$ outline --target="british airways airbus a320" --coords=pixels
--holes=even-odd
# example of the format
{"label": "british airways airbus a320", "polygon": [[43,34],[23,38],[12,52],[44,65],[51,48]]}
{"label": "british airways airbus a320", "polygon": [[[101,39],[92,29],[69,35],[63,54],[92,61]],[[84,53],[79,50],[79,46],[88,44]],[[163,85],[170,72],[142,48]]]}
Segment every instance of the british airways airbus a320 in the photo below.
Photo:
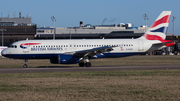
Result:
{"label": "british airways airbus a320", "polygon": [[81,67],[85,67],[83,66],[89,67],[91,66],[90,59],[99,58],[111,58],[129,56],[143,53],[161,49],[170,46],[174,45],[175,43],[170,40],[165,40],[166,36],[165,34],[167,31],[171,14],[171,11],[163,11],[147,31],[144,35],[139,38],[135,39],[92,39],[84,40],[86,39],[76,40],[26,40],[15,42],[9,46],[9,47],[2,51],[2,55],[5,57],[17,59],[25,59],[25,64],[22,66],[25,68],[28,66],[26,65],[27,59],[50,59],[50,62],[56,64],[72,64],[79,63],[80,68]]}

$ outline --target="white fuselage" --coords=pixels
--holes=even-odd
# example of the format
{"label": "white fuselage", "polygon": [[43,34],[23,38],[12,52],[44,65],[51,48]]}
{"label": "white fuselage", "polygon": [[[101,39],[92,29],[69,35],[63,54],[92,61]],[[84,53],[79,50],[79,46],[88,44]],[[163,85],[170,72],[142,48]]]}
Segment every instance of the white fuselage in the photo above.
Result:
{"label": "white fuselage", "polygon": [[[47,59],[51,57],[51,55],[59,54],[63,54],[73,52],[81,51],[95,48],[107,46],[113,46],[113,50],[112,51],[103,53],[104,54],[108,54],[107,57],[119,57],[123,56],[123,54],[127,55],[127,56],[141,53],[146,52],[149,50],[152,45],[151,43],[146,40],[134,39],[90,39],[88,40],[31,40],[19,41],[12,44],[9,48],[2,52],[3,54],[12,58],[20,58],[24,59],[35,58],[43,59],[45,58]],[[20,56],[20,57],[18,56],[19,54]],[[31,44],[34,43],[36,44]]]}

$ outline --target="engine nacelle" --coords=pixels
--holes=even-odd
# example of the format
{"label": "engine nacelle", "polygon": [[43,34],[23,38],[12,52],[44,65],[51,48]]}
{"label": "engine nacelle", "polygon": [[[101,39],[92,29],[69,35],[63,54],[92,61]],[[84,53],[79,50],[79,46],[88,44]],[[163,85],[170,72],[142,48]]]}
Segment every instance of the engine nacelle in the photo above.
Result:
{"label": "engine nacelle", "polygon": [[79,62],[79,57],[72,55],[68,55],[60,54],[62,55],[57,55],[57,56],[51,59],[50,58],[50,63],[55,64],[74,64]]}

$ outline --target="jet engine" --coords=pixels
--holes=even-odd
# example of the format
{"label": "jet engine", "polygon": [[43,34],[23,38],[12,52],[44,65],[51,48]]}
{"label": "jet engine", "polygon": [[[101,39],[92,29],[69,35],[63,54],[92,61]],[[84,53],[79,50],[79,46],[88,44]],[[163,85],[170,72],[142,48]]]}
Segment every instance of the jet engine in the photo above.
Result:
{"label": "jet engine", "polygon": [[79,57],[72,55],[68,55],[60,54],[62,55],[58,55],[51,59],[50,58],[50,63],[55,64],[74,64],[79,62]]}

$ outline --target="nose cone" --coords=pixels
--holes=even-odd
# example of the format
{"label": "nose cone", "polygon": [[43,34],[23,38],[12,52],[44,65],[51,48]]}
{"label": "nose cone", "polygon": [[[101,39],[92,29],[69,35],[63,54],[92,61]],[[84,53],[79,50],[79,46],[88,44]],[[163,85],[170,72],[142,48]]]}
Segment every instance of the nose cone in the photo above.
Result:
{"label": "nose cone", "polygon": [[5,49],[1,51],[1,55],[4,56],[6,56],[6,51],[5,50],[7,49]]}

